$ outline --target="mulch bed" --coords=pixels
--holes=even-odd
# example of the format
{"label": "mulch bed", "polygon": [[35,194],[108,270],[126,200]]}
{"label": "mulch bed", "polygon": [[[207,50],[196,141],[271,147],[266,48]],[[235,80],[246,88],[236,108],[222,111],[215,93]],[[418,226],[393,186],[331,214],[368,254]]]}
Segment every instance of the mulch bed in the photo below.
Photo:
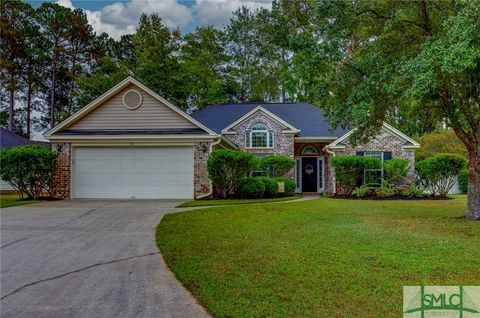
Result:
{"label": "mulch bed", "polygon": [[448,197],[444,197],[446,198],[435,196],[426,196],[418,198],[416,197],[406,197],[398,195],[395,195],[391,197],[379,197],[375,195],[370,195],[363,197],[359,197],[344,195],[333,195],[335,196],[331,196],[331,198],[340,199],[365,200],[414,200],[412,201],[419,200],[451,200],[454,198]]}

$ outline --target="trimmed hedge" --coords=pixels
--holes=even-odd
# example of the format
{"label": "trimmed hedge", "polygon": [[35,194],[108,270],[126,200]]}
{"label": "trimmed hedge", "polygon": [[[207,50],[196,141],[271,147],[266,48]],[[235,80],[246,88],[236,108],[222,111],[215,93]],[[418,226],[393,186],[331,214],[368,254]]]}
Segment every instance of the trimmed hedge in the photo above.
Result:
{"label": "trimmed hedge", "polygon": [[55,174],[57,153],[46,147],[35,145],[28,145],[26,146],[12,147],[4,149],[0,151],[0,177],[20,192],[22,197],[25,193],[29,198],[34,199],[39,198],[43,192],[47,192],[51,195],[54,173]]}
{"label": "trimmed hedge", "polygon": [[277,196],[278,189],[278,185],[275,179],[267,177],[261,176],[257,177],[256,178],[262,181],[265,187],[265,190],[263,196],[265,198],[273,198]]}
{"label": "trimmed hedge", "polygon": [[281,193],[282,192],[278,192],[277,195],[279,197],[291,196],[294,195],[295,191],[295,182],[291,179],[287,177],[277,177],[273,179],[277,182],[284,182],[285,188],[285,192]]}
{"label": "trimmed hedge", "polygon": [[350,195],[355,188],[362,183],[363,178],[365,169],[381,169],[381,161],[375,158],[366,157],[362,156],[340,156],[338,157],[333,157],[331,160],[331,164],[333,168],[335,176],[336,181],[339,182],[343,190],[344,194]]}
{"label": "trimmed hedge", "polygon": [[264,172],[266,176],[271,177],[282,177],[295,166],[295,160],[284,156],[280,156],[276,155],[277,156],[268,156],[261,159],[260,164],[260,169]]}
{"label": "trimmed hedge", "polygon": [[408,172],[408,161],[404,159],[392,159],[390,160],[384,161],[383,167],[384,169],[384,178],[387,183],[392,183],[396,185],[402,184],[406,179]]}
{"label": "trimmed hedge", "polygon": [[243,184],[248,175],[258,167],[258,159],[250,153],[236,150],[216,150],[211,153],[208,159],[207,163],[209,178],[212,182],[215,196],[219,196],[225,198],[238,194],[240,188]]}
{"label": "trimmed hedge", "polygon": [[462,155],[454,154],[440,154],[424,159],[416,164],[416,166],[418,183],[426,189],[431,191],[433,195],[437,194],[441,197],[445,197],[452,188],[457,180],[457,178],[460,173],[466,166],[466,159]]}
{"label": "trimmed hedge", "polygon": [[257,177],[248,177],[243,183],[240,190],[242,198],[257,199],[262,197],[265,191],[265,185],[263,181],[259,178]]}

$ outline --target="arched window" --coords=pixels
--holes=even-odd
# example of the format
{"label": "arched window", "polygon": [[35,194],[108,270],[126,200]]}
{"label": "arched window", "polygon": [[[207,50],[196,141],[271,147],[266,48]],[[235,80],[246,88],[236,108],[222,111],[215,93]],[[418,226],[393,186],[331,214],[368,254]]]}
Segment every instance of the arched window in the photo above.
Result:
{"label": "arched window", "polygon": [[303,147],[302,154],[307,155],[317,154],[318,153],[315,147],[309,146],[308,146],[304,148]]}
{"label": "arched window", "polygon": [[247,148],[273,148],[273,132],[269,131],[266,125],[261,123],[257,123],[252,126],[251,131],[246,132],[245,137],[245,143]]}

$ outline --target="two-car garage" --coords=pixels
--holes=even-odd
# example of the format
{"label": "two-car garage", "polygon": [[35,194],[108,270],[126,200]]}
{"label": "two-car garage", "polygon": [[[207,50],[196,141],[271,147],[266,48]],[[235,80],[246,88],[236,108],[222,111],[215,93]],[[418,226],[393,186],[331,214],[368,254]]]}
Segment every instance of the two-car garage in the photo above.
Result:
{"label": "two-car garage", "polygon": [[126,147],[73,147],[72,156],[72,197],[77,198],[153,198],[186,199],[193,198],[193,171],[194,167],[193,160],[193,146],[185,146],[141,147]]}

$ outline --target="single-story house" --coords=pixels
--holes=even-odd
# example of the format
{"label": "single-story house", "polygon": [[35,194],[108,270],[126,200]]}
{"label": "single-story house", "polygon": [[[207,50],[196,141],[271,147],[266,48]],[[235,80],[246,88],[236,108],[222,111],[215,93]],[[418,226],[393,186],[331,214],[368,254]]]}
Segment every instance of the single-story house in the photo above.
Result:
{"label": "single-story house", "polygon": [[[0,149],[11,147],[23,146],[28,145],[36,145],[49,146],[49,143],[45,142],[30,140],[12,132],[6,128],[0,127]],[[0,190],[15,190],[10,184],[0,179]]]}
{"label": "single-story house", "polygon": [[[45,137],[51,141],[53,149],[59,152],[55,193],[62,198],[168,198],[189,199],[209,196],[212,190],[207,171],[207,158],[214,149],[238,149],[251,152],[258,156],[266,156],[276,154],[294,158],[297,166],[289,174],[296,182],[297,192],[332,193],[336,191],[330,164],[331,157],[342,155],[364,155],[386,160],[393,158],[403,158],[409,161],[411,174],[413,174],[415,150],[420,144],[386,123],[377,137],[364,145],[352,146],[349,142],[350,131],[339,129],[331,131],[322,109],[307,103],[271,103],[225,104],[212,105],[191,114],[185,113],[132,77],[128,77],[85,107],[46,133]],[[372,171],[372,175],[378,175],[382,171]]]}

